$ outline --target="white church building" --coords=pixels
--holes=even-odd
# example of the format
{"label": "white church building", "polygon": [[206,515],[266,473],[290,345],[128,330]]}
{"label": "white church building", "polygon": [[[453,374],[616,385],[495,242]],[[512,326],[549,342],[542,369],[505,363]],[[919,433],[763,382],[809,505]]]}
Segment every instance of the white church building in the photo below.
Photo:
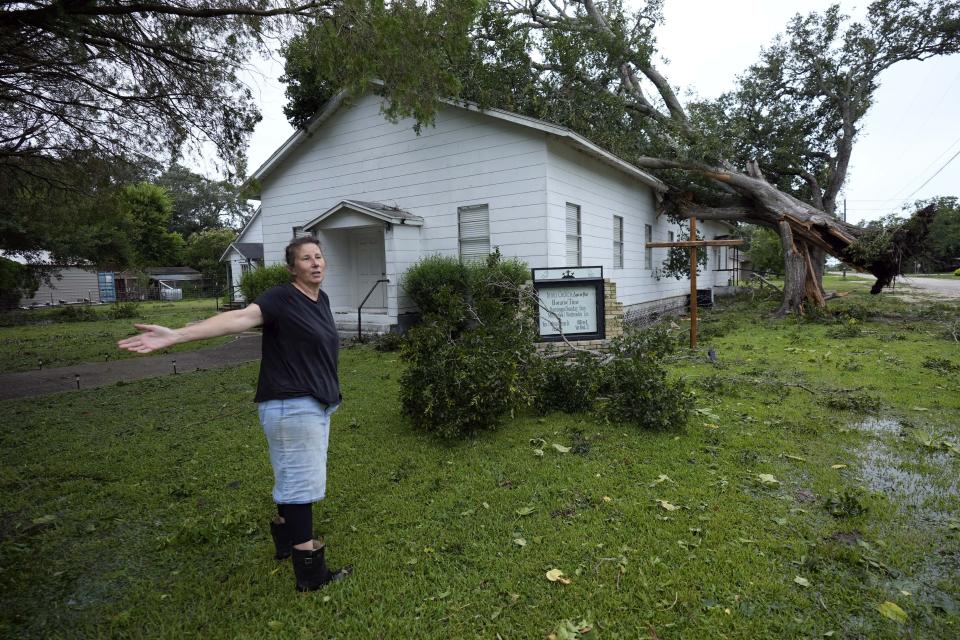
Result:
{"label": "white church building", "polygon": [[[417,311],[403,291],[403,273],[424,255],[443,254],[469,259],[498,249],[504,257],[517,257],[532,267],[603,266],[603,276],[614,281],[628,317],[646,308],[684,305],[690,282],[659,274],[668,249],[646,249],[645,242],[673,240],[678,230],[656,208],[658,196],[666,187],[661,181],[566,128],[513,113],[450,101],[443,103],[433,124],[416,133],[412,119],[391,123],[381,113],[382,98],[369,94],[349,100],[342,95],[331,101],[304,130],[293,134],[252,176],[248,184],[258,187],[261,209],[255,224],[262,237],[264,264],[282,263],[284,246],[295,236],[312,233],[321,243],[328,265],[324,286],[341,328],[357,330],[357,309],[363,300],[364,330],[383,331],[400,324]],[[727,257],[712,249],[697,282],[700,289],[728,285]],[[700,225],[701,234],[710,239],[730,233],[726,224],[709,222]]]}

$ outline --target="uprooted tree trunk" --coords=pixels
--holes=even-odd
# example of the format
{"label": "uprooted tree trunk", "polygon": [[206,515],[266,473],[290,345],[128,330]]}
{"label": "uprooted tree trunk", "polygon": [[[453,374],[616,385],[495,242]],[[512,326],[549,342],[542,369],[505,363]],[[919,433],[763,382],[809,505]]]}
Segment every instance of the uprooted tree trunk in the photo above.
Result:
{"label": "uprooted tree trunk", "polygon": [[[672,85],[652,64],[652,25],[657,23],[660,3],[651,2],[629,19],[619,3],[600,3],[595,0],[571,0],[561,3],[532,0],[504,0],[508,13],[528,29],[572,35],[571,40],[588,42],[606,61],[593,76],[589,75],[595,60],[582,60],[576,65],[530,63],[539,73],[556,73],[574,82],[594,82],[598,88],[623,101],[625,112],[649,123],[672,159],[651,157],[629,160],[640,167],[666,170],[665,180],[678,190],[673,216],[721,220],[742,220],[771,228],[779,234],[786,256],[786,284],[780,314],[802,313],[805,302],[821,308],[825,303],[821,282],[825,252],[876,276],[875,294],[899,272],[899,250],[849,251],[866,230],[837,219],[832,213],[845,182],[858,125],[869,108],[879,74],[894,64],[960,51],[956,4],[945,0],[924,0],[906,3],[895,0],[872,1],[866,20],[840,28],[844,21],[836,8],[791,21],[784,36],[762,52],[760,62],[749,69],[723,110],[734,121],[759,117],[770,122],[749,122],[746,128],[770,132],[738,141],[748,149],[772,143],[773,154],[753,153],[755,159],[743,171],[735,170],[723,156],[708,162],[711,166],[676,159],[701,156],[686,153],[712,134],[698,129],[698,116],[685,108]],[[771,185],[758,165],[763,159],[769,176],[793,176],[805,182],[811,205]],[[673,169],[706,177],[710,193],[686,197]],[[907,237],[923,229],[924,225],[905,224],[903,240],[918,242]],[[784,136],[785,147],[769,136]],[[565,50],[551,59],[562,60],[568,56]],[[781,123],[768,111],[780,110]]]}
{"label": "uprooted tree trunk", "polygon": [[713,207],[695,203],[688,193],[670,193],[664,203],[665,210],[679,217],[696,217],[703,220],[741,221],[765,226],[778,232],[785,255],[785,282],[783,302],[777,314],[803,313],[805,303],[821,308],[826,304],[822,283],[822,252],[833,256],[856,268],[872,274],[878,279],[870,293],[879,293],[898,273],[904,248],[922,244],[935,211],[931,206],[914,214],[919,223],[906,225],[891,235],[889,246],[880,254],[866,258],[849,249],[868,231],[864,228],[847,223],[770,185],[753,167],[750,171],[751,175],[702,165],[681,163],[655,158],[646,158],[637,163],[647,168],[678,169],[702,175],[727,186],[733,192],[728,205]]}

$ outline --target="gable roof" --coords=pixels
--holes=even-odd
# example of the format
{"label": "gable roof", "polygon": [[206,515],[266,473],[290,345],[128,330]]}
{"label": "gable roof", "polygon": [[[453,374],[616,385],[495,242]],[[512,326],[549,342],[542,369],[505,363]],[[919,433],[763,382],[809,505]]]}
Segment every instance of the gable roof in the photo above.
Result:
{"label": "gable roof", "polygon": [[262,243],[246,243],[232,242],[228,246],[217,262],[223,262],[231,251],[235,251],[248,260],[254,260],[262,262],[264,253]]}
{"label": "gable roof", "polygon": [[343,200],[314,219],[303,225],[304,229],[310,229],[331,216],[343,210],[353,210],[382,221],[397,224],[408,224],[414,226],[422,226],[423,218],[400,209],[396,207],[376,202],[349,200]]}
{"label": "gable roof", "polygon": [[[597,145],[570,129],[534,118],[495,108],[483,108],[472,102],[441,98],[440,102],[449,106],[463,109],[541,132],[558,139],[578,150],[630,176],[658,192],[666,192],[667,186],[657,178]],[[309,123],[305,129],[298,130],[265,161],[247,180],[247,184],[267,178],[285,159],[343,106],[348,96],[347,91],[341,91],[329,101]]]}
{"label": "gable roof", "polygon": [[259,205],[254,213],[237,235],[235,240],[238,240],[244,236],[244,235],[251,226],[259,217],[261,213],[261,208]]}

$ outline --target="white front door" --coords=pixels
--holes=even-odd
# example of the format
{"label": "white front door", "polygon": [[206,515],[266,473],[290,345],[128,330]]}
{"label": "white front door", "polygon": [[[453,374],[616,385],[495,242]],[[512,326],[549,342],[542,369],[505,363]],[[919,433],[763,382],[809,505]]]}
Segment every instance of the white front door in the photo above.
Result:
{"label": "white front door", "polygon": [[[358,307],[378,280],[385,278],[385,260],[383,230],[378,228],[358,229],[352,233],[352,242],[355,279],[355,300]],[[379,283],[364,305],[364,309],[386,309],[386,283]]]}

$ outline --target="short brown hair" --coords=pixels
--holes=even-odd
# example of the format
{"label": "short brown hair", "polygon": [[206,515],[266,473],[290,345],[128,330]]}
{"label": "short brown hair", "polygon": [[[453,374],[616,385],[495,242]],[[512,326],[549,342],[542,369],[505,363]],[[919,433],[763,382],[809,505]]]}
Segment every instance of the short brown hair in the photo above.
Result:
{"label": "short brown hair", "polygon": [[293,267],[296,259],[297,249],[301,246],[308,244],[314,244],[323,252],[320,242],[315,238],[311,236],[304,236],[293,239],[285,248],[285,261],[288,266]]}

